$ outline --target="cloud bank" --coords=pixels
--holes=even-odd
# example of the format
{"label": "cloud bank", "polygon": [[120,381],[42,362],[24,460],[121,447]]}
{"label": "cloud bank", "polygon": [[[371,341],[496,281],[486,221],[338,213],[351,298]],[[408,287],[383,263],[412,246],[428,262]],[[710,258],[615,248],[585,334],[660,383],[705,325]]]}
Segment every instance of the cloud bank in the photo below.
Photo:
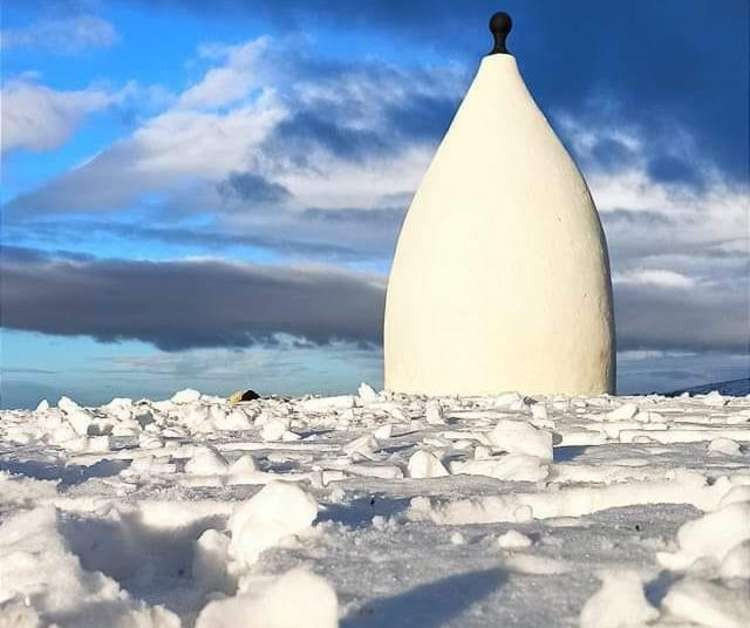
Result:
{"label": "cloud bank", "polygon": [[[276,333],[291,335],[320,346],[341,340],[379,347],[382,340],[383,278],[329,267],[277,267],[206,260],[151,262],[87,258],[22,249],[5,248],[2,279],[3,327],[61,335],[88,335],[104,342],[132,339],[148,342],[165,351],[207,347],[243,347],[273,344]],[[746,351],[748,347],[748,297],[729,279],[697,290],[690,286],[646,282],[615,283],[615,306],[619,350]]]}
{"label": "cloud bank", "polygon": [[305,268],[273,267],[208,260],[157,262],[114,260],[82,260],[5,247],[2,278],[2,323],[6,328],[62,335],[88,335],[106,343],[135,338],[167,351],[201,347],[247,347],[257,343],[272,344],[275,333],[283,333],[299,337],[316,344],[325,344],[340,340],[376,345],[381,342],[380,322],[383,308],[383,285],[377,278],[330,268]]}

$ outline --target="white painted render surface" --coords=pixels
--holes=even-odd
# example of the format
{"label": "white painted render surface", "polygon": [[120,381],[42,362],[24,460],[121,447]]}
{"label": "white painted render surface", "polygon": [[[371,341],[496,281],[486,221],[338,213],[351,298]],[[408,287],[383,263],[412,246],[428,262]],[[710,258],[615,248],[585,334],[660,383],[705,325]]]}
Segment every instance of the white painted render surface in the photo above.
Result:
{"label": "white painted render surface", "polygon": [[593,394],[614,391],[615,371],[614,323],[607,246],[595,206],[582,175],[529,94],[512,55],[498,54],[485,57],[411,204],[402,227],[389,280],[385,314],[385,388],[391,391],[426,394],[489,394],[509,390],[531,393]]}

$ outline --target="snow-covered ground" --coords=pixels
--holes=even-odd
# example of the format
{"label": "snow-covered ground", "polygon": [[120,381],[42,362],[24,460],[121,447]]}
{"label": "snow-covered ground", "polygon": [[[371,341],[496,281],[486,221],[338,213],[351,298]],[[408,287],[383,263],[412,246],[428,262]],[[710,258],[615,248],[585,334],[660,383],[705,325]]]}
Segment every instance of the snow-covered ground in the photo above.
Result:
{"label": "snow-covered ground", "polygon": [[165,401],[116,399],[100,408],[82,408],[65,397],[54,407],[0,413],[0,626],[81,626],[318,627],[563,626],[602,628],[621,626],[750,627],[750,396],[527,398],[512,393],[494,397],[425,399],[376,393],[364,384],[356,395],[327,398],[263,399],[231,406],[225,400],[186,390]]}

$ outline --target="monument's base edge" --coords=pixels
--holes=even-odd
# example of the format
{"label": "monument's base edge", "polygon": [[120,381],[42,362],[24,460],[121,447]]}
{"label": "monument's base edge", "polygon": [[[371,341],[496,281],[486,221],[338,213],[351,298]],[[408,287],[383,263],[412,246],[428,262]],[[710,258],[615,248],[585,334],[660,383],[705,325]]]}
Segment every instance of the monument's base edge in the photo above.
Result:
{"label": "monument's base edge", "polygon": [[566,396],[570,397],[606,395],[613,396],[617,395],[615,387],[565,388],[522,388],[509,386],[505,387],[500,387],[469,389],[451,389],[424,387],[414,387],[390,386],[386,385],[384,389],[387,393],[429,397],[477,397],[496,396],[514,392],[524,396]]}

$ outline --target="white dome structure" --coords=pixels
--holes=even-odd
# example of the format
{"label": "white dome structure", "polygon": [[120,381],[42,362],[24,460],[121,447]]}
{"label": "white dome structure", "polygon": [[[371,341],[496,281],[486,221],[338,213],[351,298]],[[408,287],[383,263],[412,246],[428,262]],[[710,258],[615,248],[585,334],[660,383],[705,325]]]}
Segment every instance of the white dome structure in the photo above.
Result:
{"label": "white dome structure", "polygon": [[400,233],[387,288],[384,331],[385,389],[397,392],[436,395],[481,395],[513,390],[528,394],[582,394],[615,393],[615,346],[611,281],[606,241],[594,203],[582,175],[525,86],[514,58],[504,49],[511,22],[507,14],[494,15],[490,24],[497,43],[493,52],[483,58],[478,71],[411,203]]}

